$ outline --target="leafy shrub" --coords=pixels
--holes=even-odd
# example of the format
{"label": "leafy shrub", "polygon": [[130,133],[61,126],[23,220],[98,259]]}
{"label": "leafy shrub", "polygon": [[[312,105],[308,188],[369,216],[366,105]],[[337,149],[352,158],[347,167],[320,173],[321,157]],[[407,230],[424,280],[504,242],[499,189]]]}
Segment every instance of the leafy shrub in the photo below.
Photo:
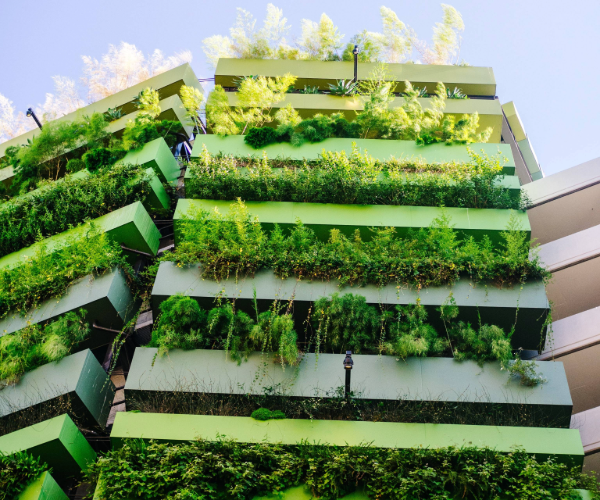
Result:
{"label": "leafy shrub", "polygon": [[144,201],[150,192],[149,180],[141,167],[127,165],[117,165],[111,169],[82,179],[67,178],[64,182],[48,184],[45,189],[25,197],[14,198],[11,202],[0,205],[0,257],[31,245],[40,238],[46,238],[64,231],[83,222],[84,220],[97,218],[136,201]]}
{"label": "leafy shrub", "polygon": [[0,267],[0,318],[6,317],[9,312],[17,312],[24,315],[30,308],[35,307],[48,298],[60,296],[75,280],[90,274],[102,274],[118,266],[124,269],[128,274],[132,274],[119,245],[115,242],[110,241],[105,233],[98,234],[91,225],[88,234],[69,242],[66,246],[49,251],[42,245],[33,256],[26,258],[15,267]]}
{"label": "leafy shrub", "polygon": [[73,348],[88,337],[90,332],[89,327],[85,320],[86,310],[80,309],[79,311],[67,313],[56,320],[43,326],[38,324],[31,325],[12,334],[5,335],[0,338],[0,378],[1,384],[15,384],[23,374],[47,363],[58,361],[71,353]]}
{"label": "leafy shrub", "polygon": [[0,454],[0,500],[13,500],[19,497],[20,493],[24,491],[28,486],[44,472],[49,470],[48,465],[40,461],[39,457],[35,458],[30,454],[23,452],[19,452],[9,455]]}
{"label": "leafy shrub", "polygon": [[243,444],[226,440],[193,442],[174,445],[129,440],[120,448],[107,453],[86,471],[85,480],[93,484],[103,477],[98,498],[123,499],[135,497],[148,499],[193,498],[218,499],[228,497],[247,498],[279,491],[301,484],[307,484],[314,496],[325,500],[340,498],[358,489],[364,490],[370,498],[400,499],[431,498],[447,499],[452,498],[476,499],[497,497],[499,491],[508,498],[547,499],[549,490],[554,490],[557,498],[568,498],[574,488],[599,489],[595,478],[582,475],[580,467],[570,467],[551,458],[542,462],[518,449],[510,453],[502,453],[486,448],[467,447],[430,449],[426,448],[399,449],[364,446],[330,446],[302,443],[292,446],[265,443]]}
{"label": "leafy shrub", "polygon": [[252,412],[251,417],[256,420],[265,421],[273,419],[286,419],[285,414],[279,410],[272,411],[268,409],[264,408],[260,408]]}
{"label": "leafy shrub", "polygon": [[74,173],[82,170],[87,167],[86,166],[85,162],[81,159],[76,158],[74,159],[70,159],[67,163],[65,168],[68,173]]}
{"label": "leafy shrub", "polygon": [[277,142],[277,135],[274,129],[270,127],[262,127],[260,128],[252,128],[244,137],[245,143],[256,149],[261,148],[270,144]]}
{"label": "leafy shrub", "polygon": [[245,201],[287,201],[317,203],[436,206],[471,208],[526,209],[530,203],[524,191],[515,196],[507,189],[497,184],[502,174],[502,163],[500,158],[477,154],[471,150],[471,162],[465,163],[427,164],[419,160],[391,159],[385,162],[378,161],[354,147],[350,156],[343,152],[323,152],[314,163],[269,160],[264,152],[262,159],[251,159],[228,156],[212,156],[204,149],[199,159],[189,164],[188,169],[190,176],[186,181],[186,197],[191,198],[229,200],[240,198]]}
{"label": "leafy shrub", "polygon": [[82,156],[82,160],[85,164],[85,167],[92,173],[104,167],[111,166],[125,155],[125,150],[102,148],[97,148],[87,152]]}
{"label": "leafy shrub", "polygon": [[251,217],[243,203],[239,201],[231,205],[230,212],[225,216],[214,212],[200,211],[190,214],[180,224],[180,240],[174,252],[166,258],[182,264],[201,263],[204,276],[216,280],[251,275],[260,269],[271,269],[281,278],[296,276],[305,279],[338,280],[340,284],[373,284],[381,286],[391,283],[419,288],[453,283],[462,275],[476,281],[489,281],[504,284],[512,284],[534,279],[547,279],[550,275],[541,265],[537,257],[530,259],[530,246],[526,232],[520,230],[515,218],[501,235],[503,244],[494,246],[486,235],[478,242],[472,237],[459,238],[459,234],[452,229],[449,218],[442,211],[429,228],[410,231],[406,237],[398,237],[393,228],[373,229],[370,241],[363,241],[358,230],[350,239],[333,228],[328,241],[320,241],[313,231],[299,222],[286,233],[277,225],[270,233],[263,228],[255,217]]}

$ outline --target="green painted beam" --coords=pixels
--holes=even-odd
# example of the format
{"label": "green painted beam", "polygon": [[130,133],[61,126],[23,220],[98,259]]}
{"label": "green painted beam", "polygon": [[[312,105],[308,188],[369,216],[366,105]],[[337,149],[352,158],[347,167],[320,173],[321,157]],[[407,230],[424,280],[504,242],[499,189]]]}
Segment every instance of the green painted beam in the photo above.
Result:
{"label": "green painted beam", "polygon": [[[536,387],[524,387],[518,378],[509,378],[506,370],[502,370],[499,362],[488,362],[481,366],[473,361],[457,362],[450,358],[430,358],[412,357],[400,362],[395,356],[354,354],[351,387],[356,399],[425,401],[470,404],[476,407],[488,403],[498,404],[509,410],[543,413],[554,420],[554,427],[569,427],[573,406],[564,369],[561,362],[537,362],[537,371],[543,374],[547,382]],[[150,392],[188,392],[251,395],[263,395],[268,387],[278,387],[282,395],[298,398],[326,397],[344,385],[343,354],[305,354],[297,367],[283,369],[280,363],[265,363],[265,356],[259,352],[250,354],[248,360],[239,364],[221,350],[170,350],[167,356],[157,356],[158,349],[137,347],[135,351],[125,388],[126,395],[135,394],[142,398]]]}
{"label": "green painted beam", "polygon": [[[274,111],[291,104],[303,119],[310,118],[318,113],[325,114],[342,113],[349,120],[353,120],[356,116],[357,112],[361,112],[364,108],[364,98],[359,96],[345,97],[322,94],[286,94],[285,99],[272,107]],[[479,133],[490,126],[493,131],[488,143],[500,143],[502,126],[503,114],[501,106],[498,100],[476,99],[447,99],[444,115],[459,118],[464,114],[479,113]],[[235,108],[238,104],[238,97],[237,92],[227,92],[229,105]],[[431,98],[420,98],[419,101],[424,110],[431,109]],[[390,104],[390,108],[400,107],[405,103],[403,98],[397,97]]]}
{"label": "green painted beam", "polygon": [[14,267],[22,264],[25,257],[33,257],[42,246],[49,252],[66,246],[75,239],[82,237],[89,231],[92,224],[101,232],[105,232],[113,240],[129,248],[155,255],[159,245],[160,233],[141,202],[136,202],[127,206],[69,230],[43,240],[19,251],[0,258],[0,267]]}
{"label": "green painted beam", "polygon": [[315,161],[323,151],[345,151],[347,155],[351,155],[353,143],[363,153],[367,153],[374,158],[381,161],[386,161],[391,158],[420,159],[428,163],[459,162],[469,162],[471,159],[468,153],[469,148],[479,154],[484,153],[490,156],[499,154],[507,160],[502,170],[505,175],[515,175],[515,161],[509,144],[476,143],[468,145],[452,144],[454,145],[438,144],[419,146],[413,141],[380,140],[374,139],[350,139],[330,138],[318,143],[306,143],[299,147],[293,146],[289,143],[283,143],[273,144],[260,149],[255,149],[244,143],[244,136],[229,136],[225,137],[210,134],[196,136],[193,147],[192,157],[199,157],[205,147],[213,155],[223,154],[236,156],[244,158],[249,157],[262,158],[265,151],[270,159],[288,159],[294,161]]}
{"label": "green painted beam", "polygon": [[110,435],[114,447],[121,447],[125,439],[140,439],[171,443],[184,442],[199,439],[213,440],[218,436],[223,435],[242,443],[279,443],[293,445],[305,440],[315,443],[337,446],[357,446],[369,443],[376,448],[398,448],[402,449],[423,447],[436,448],[468,446],[487,447],[502,453],[509,453],[517,446],[523,448],[526,453],[534,455],[541,461],[553,456],[559,461],[582,467],[584,454],[578,429],[503,427],[443,424],[423,424],[291,419],[260,421],[247,417],[227,417],[215,416],[118,412]]}
{"label": "green painted beam", "polygon": [[[105,427],[114,393],[114,386],[91,351],[88,349],[68,356],[57,362],[49,363],[27,373],[15,384],[4,387],[0,395],[0,419],[18,419],[18,413],[31,407],[41,405],[61,396],[66,396],[70,399],[73,419],[92,425],[97,425]],[[0,451],[10,452],[1,443],[14,442],[10,437],[7,442],[3,436],[0,443]]]}
{"label": "green painted beam", "polygon": [[125,164],[142,165],[146,167],[152,167],[162,182],[176,184],[180,173],[180,167],[163,138],[159,138],[144,145],[142,149],[135,151],[131,151],[119,162]]}
{"label": "green painted beam", "polygon": [[[316,498],[311,494],[310,489],[306,486],[297,486],[279,492],[264,496],[257,496],[253,497],[253,500],[312,500]],[[370,497],[363,492],[358,491],[339,498],[341,500],[368,500]]]}
{"label": "green painted beam", "polygon": [[46,471],[43,473],[33,482],[19,495],[17,500],[68,500],[67,496],[54,479],[50,473]]}
{"label": "green painted beam", "polygon": [[[295,88],[302,89],[306,86],[316,86],[323,90],[329,90],[329,84],[333,84],[342,79],[350,80],[354,78],[354,69],[353,62],[332,62],[292,60],[220,58],[215,71],[215,83],[227,87],[237,87],[235,80],[241,76],[259,75],[269,77],[274,77],[289,73],[297,77]],[[395,92],[405,91],[404,81],[408,81],[420,88],[426,88],[429,93],[434,93],[438,82],[442,82],[452,89],[457,86],[467,95],[495,96],[496,82],[492,68],[471,66],[403,64],[391,63],[386,66],[387,80],[398,82]],[[358,67],[358,80],[366,80],[376,68],[377,64],[359,62]]]}
{"label": "green painted beam", "polygon": [[235,278],[218,282],[203,278],[199,264],[179,268],[173,262],[161,262],[152,291],[152,303],[154,318],[158,316],[160,303],[173,295],[180,293],[195,298],[204,309],[214,308],[214,298],[220,294],[236,299],[236,306],[254,316],[254,292],[260,311],[268,310],[275,299],[282,301],[294,299],[294,317],[298,334],[305,331],[304,323],[311,304],[319,298],[338,292],[364,295],[367,303],[375,305],[401,305],[414,304],[418,298],[428,311],[430,324],[442,331],[444,327],[437,309],[451,294],[460,310],[460,318],[475,325],[479,322],[496,325],[508,332],[516,322],[512,343],[515,348],[537,349],[543,341],[542,328],[549,310],[549,306],[543,282],[530,281],[521,286],[501,288],[483,283],[475,284],[465,278],[451,286],[429,287],[419,291],[411,287],[399,288],[392,284],[379,288],[373,285],[361,287],[339,286],[338,281],[322,282],[299,281],[294,278],[278,279],[271,270],[261,270],[252,277],[247,277],[236,283]]}
{"label": "green painted beam", "polygon": [[[149,87],[158,90],[161,101],[161,109],[165,115],[161,115],[159,119],[174,119],[170,117],[176,115],[184,116],[185,112],[181,115],[180,111],[169,113],[170,106],[174,105],[178,100],[168,100],[172,97],[177,97],[180,103],[179,93],[182,85],[194,86],[202,92],[202,88],[190,65],[186,63],[178,67],[167,71],[91,104],[57,119],[56,121],[74,121],[97,112],[105,113],[109,108],[121,110],[124,115],[120,120],[122,121],[119,130],[123,130],[127,120],[134,119],[137,108],[134,103],[138,93]],[[37,127],[26,133],[0,144],[0,158],[4,157],[7,147],[26,144],[28,139],[33,139],[38,132]],[[119,131],[111,129],[112,124],[108,128],[113,133]],[[189,135],[190,128],[185,128]]]}
{"label": "green painted beam", "polygon": [[517,110],[515,105],[513,101],[511,101],[502,105],[502,109],[510,126],[510,127],[517,142],[525,140],[527,137],[524,127]]}
{"label": "green painted beam", "polygon": [[40,459],[51,467],[53,476],[60,485],[68,478],[76,477],[92,463],[96,460],[96,454],[69,416],[65,414],[39,423],[0,437],[0,453],[9,454],[24,451]]}
{"label": "green painted beam", "polygon": [[[121,270],[116,269],[103,275],[97,276],[88,275],[74,282],[61,297],[48,299],[29,311],[24,315],[17,313],[10,314],[0,321],[0,337],[13,333],[29,325],[53,321],[67,312],[76,311],[82,308],[87,311],[86,320],[91,327],[95,323],[101,327],[116,330],[121,330],[139,309],[140,301],[134,299],[124,274]],[[90,338],[79,345],[77,349],[94,348],[106,345],[112,342],[115,335],[107,331],[91,328],[91,334]]]}
{"label": "green painted beam", "polygon": [[[284,230],[292,229],[299,219],[306,226],[314,230],[319,240],[328,241],[331,229],[337,228],[348,237],[352,237],[356,229],[360,230],[361,238],[365,241],[371,240],[372,234],[371,228],[395,227],[399,236],[407,234],[409,230],[429,227],[433,221],[444,213],[451,219],[451,224],[455,230],[467,236],[472,236],[479,240],[486,234],[496,246],[504,242],[500,234],[506,230],[512,216],[516,217],[523,231],[530,237],[531,231],[527,212],[496,209],[445,208],[444,211],[437,207],[392,206],[386,205],[349,205],[314,203],[282,202],[245,202],[250,216],[256,216],[265,230],[271,231],[277,223]],[[174,216],[175,232],[175,243],[178,244],[178,227],[182,219],[198,210],[204,210],[213,213],[216,208],[221,215],[229,214],[233,201],[179,199]]]}

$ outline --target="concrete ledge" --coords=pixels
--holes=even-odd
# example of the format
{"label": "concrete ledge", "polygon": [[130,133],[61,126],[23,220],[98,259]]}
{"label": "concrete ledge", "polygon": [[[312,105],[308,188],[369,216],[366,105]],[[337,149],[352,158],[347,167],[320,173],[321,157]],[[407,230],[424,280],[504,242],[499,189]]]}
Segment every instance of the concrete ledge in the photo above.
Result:
{"label": "concrete ledge", "polygon": [[[351,239],[356,229],[360,231],[363,241],[371,240],[372,234],[371,228],[395,227],[398,235],[405,235],[409,229],[428,228],[433,221],[444,213],[450,218],[450,224],[457,232],[480,239],[486,234],[496,246],[504,242],[500,234],[505,231],[512,216],[516,217],[522,229],[529,236],[531,230],[526,212],[498,209],[445,208],[405,206],[375,205],[350,205],[315,203],[281,202],[257,202],[249,201],[245,203],[251,216],[256,216],[265,230],[271,231],[277,223],[283,230],[289,230],[296,226],[298,220],[315,231],[316,237],[323,241],[329,240],[331,229],[337,229]],[[197,210],[203,210],[213,213],[216,208],[222,216],[228,214],[233,201],[179,199],[174,216],[175,234],[175,244],[178,243],[178,225],[182,219]]]}
{"label": "concrete ledge", "polygon": [[78,476],[81,471],[86,469],[88,465],[96,460],[96,454],[68,415],[62,415],[0,437],[0,452],[7,454],[23,451],[27,452],[47,463],[52,469],[52,474],[60,484],[70,477]]}
{"label": "concrete ledge", "polygon": [[288,159],[294,161],[315,161],[323,151],[333,151],[338,152],[345,151],[347,155],[351,155],[353,143],[363,153],[367,153],[378,161],[387,161],[391,158],[420,159],[428,163],[459,162],[469,162],[471,159],[468,153],[468,148],[479,154],[484,153],[489,156],[501,154],[507,160],[502,172],[506,175],[515,175],[515,163],[510,145],[506,144],[476,143],[468,145],[452,144],[454,145],[438,144],[419,146],[413,141],[382,140],[372,139],[354,139],[332,138],[316,143],[306,143],[299,147],[293,146],[289,143],[272,144],[260,149],[255,149],[244,142],[244,136],[231,136],[223,137],[211,134],[196,136],[192,152],[192,157],[199,157],[205,145],[211,155],[225,154],[244,158],[249,157],[262,158],[265,151],[270,159]]}
{"label": "concrete ledge", "polygon": [[[242,76],[257,75],[273,77],[289,73],[298,77],[294,88],[303,89],[305,85],[316,86],[323,90],[329,90],[329,84],[333,84],[342,79],[352,80],[354,76],[353,62],[308,61],[296,60],[220,58],[215,71],[215,83],[227,87],[237,87],[235,80]],[[386,66],[390,76],[388,80],[398,82],[395,92],[404,92],[404,81],[409,81],[420,88],[426,88],[428,93],[434,93],[438,82],[442,82],[448,87],[458,87],[467,95],[494,96],[496,91],[496,83],[492,67],[461,67],[453,65],[428,65],[391,63]],[[358,66],[358,80],[365,80],[376,67],[375,63],[361,62]]]}
{"label": "concrete ledge", "polygon": [[[547,382],[536,387],[524,387],[517,378],[510,379],[497,362],[488,362],[481,367],[474,361],[458,362],[450,358],[409,358],[405,361],[399,361],[393,356],[366,355],[354,354],[351,387],[356,399],[375,400],[401,400],[481,404],[494,403],[509,406],[522,405],[531,411],[538,410],[555,417],[556,427],[569,427],[572,403],[566,376],[561,363],[538,363],[538,371],[543,372]],[[328,397],[344,384],[344,373],[341,367],[344,356],[337,354],[305,354],[297,367],[288,367],[284,370],[279,362],[259,352],[250,354],[248,360],[239,364],[219,350],[170,350],[167,355],[157,356],[158,349],[137,347],[135,352],[125,388],[127,394],[135,393],[141,397],[147,392],[188,392],[251,395],[263,395],[266,388],[278,388],[282,395],[301,398]]]}
{"label": "concrete ledge", "polygon": [[159,138],[146,144],[139,150],[128,152],[126,156],[119,162],[125,164],[142,165],[146,167],[152,167],[162,182],[170,183],[171,184],[176,183],[180,173],[180,167],[163,138]]}
{"label": "concrete ledge", "polygon": [[111,436],[112,446],[121,447],[125,439],[143,439],[174,443],[200,439],[214,440],[220,434],[244,443],[279,443],[293,445],[305,440],[315,443],[337,446],[356,446],[367,443],[378,448],[414,448],[418,447],[441,448],[451,446],[466,446],[489,447],[501,453],[510,453],[516,445],[542,461],[553,455],[560,462],[582,466],[584,453],[578,430],[569,429],[529,428],[441,424],[421,424],[287,419],[262,422],[246,417],[228,417],[137,413],[119,412],[116,417]]}
{"label": "concrete ledge", "polygon": [[25,374],[18,383],[3,388],[0,392],[0,418],[14,418],[17,413],[30,407],[42,404],[60,396],[69,396],[74,407],[74,413],[73,418],[80,419],[103,428],[106,424],[114,392],[113,382],[107,381],[107,376],[100,364],[90,350],[85,350],[68,356],[57,362],[50,363],[37,368]]}
{"label": "concrete ledge", "polygon": [[152,307],[157,318],[159,304],[174,294],[181,293],[195,298],[204,309],[214,307],[214,298],[220,295],[236,299],[236,306],[254,315],[254,292],[260,310],[267,310],[275,299],[282,301],[294,300],[294,318],[298,334],[304,332],[304,321],[312,303],[321,297],[329,296],[334,292],[359,294],[365,296],[367,303],[377,305],[415,304],[418,297],[429,313],[429,322],[437,328],[444,329],[436,309],[452,295],[460,309],[460,318],[473,324],[484,323],[496,325],[509,332],[515,322],[518,308],[518,319],[512,339],[514,347],[537,350],[542,342],[542,327],[549,307],[543,282],[527,282],[522,287],[501,289],[490,285],[480,284],[475,286],[467,280],[460,280],[452,286],[428,287],[419,292],[412,288],[400,289],[393,285],[378,288],[372,285],[361,287],[339,287],[337,282],[299,281],[293,278],[283,280],[276,277],[272,271],[259,271],[254,277],[241,280],[237,283],[233,279],[217,282],[203,278],[199,264],[180,268],[172,262],[161,262],[152,292]]}

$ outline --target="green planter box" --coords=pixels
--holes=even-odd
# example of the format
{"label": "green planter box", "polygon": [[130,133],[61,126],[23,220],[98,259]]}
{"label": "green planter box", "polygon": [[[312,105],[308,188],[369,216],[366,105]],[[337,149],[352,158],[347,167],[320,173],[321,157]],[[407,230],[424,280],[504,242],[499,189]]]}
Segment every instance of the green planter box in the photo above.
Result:
{"label": "green planter box", "polygon": [[[364,108],[364,98],[358,97],[344,97],[322,94],[286,94],[285,99],[273,106],[274,112],[290,103],[303,119],[310,118],[318,113],[325,114],[342,113],[349,120],[353,120],[356,116],[357,112],[361,112]],[[457,120],[461,118],[463,114],[479,114],[479,133],[490,126],[493,130],[488,143],[500,143],[502,126],[503,114],[501,106],[498,100],[486,99],[447,99],[445,110],[445,116],[454,116]],[[227,92],[229,105],[233,107],[238,106],[238,96],[236,92]],[[424,110],[431,109],[431,101],[428,97],[418,99]],[[390,108],[401,107],[404,103],[404,98],[398,97],[390,103]]]}
{"label": "green planter box", "polygon": [[[168,209],[170,206],[170,198],[154,169],[150,166],[146,171],[146,173],[150,179],[150,192],[144,202],[144,206],[149,210],[154,208],[159,209],[163,208]],[[0,210],[5,205],[12,202],[38,195],[49,189],[50,185],[46,185],[13,198],[4,204],[0,204]],[[86,169],[57,180],[56,182],[62,182],[68,179],[85,179],[91,175]]]}
{"label": "green planter box", "polygon": [[62,415],[0,437],[0,453],[9,454],[21,451],[27,452],[47,463],[52,469],[52,476],[60,483],[71,477],[78,476],[81,471],[86,469],[88,465],[96,460],[96,454],[68,415]]}
{"label": "green planter box", "polygon": [[[158,90],[160,99],[160,104],[162,112],[158,119],[176,119],[172,116],[180,116],[189,135],[192,129],[184,118],[185,112],[178,94],[182,85],[193,86],[203,91],[190,65],[186,63],[178,67],[151,78],[77,110],[58,119],[55,121],[74,121],[97,112],[105,113],[109,108],[120,110],[125,116],[109,124],[109,131],[114,134],[123,130],[128,120],[135,118],[137,111],[135,104],[135,98],[141,91],[149,87]],[[26,144],[28,139],[33,139],[38,132],[37,128],[26,133],[0,144],[0,158],[4,157],[6,149],[11,146]]]}
{"label": "green planter box", "polygon": [[49,472],[45,472],[32,483],[18,496],[18,500],[68,500],[67,496],[56,482]]}
{"label": "green planter box", "polygon": [[[282,202],[253,202],[249,201],[245,203],[251,216],[256,216],[264,229],[271,231],[276,223],[284,229],[292,229],[299,219],[306,226],[314,230],[319,240],[329,241],[331,229],[337,228],[348,237],[352,238],[356,229],[360,231],[362,241],[368,241],[372,236],[371,228],[395,227],[398,235],[406,235],[410,229],[428,228],[443,212],[441,208],[435,207],[396,206],[382,205],[349,205],[314,203]],[[444,212],[450,217],[453,228],[460,233],[480,239],[486,234],[496,246],[503,242],[501,235],[506,229],[512,215],[517,217],[522,229],[530,238],[531,230],[526,212],[496,209],[444,208]],[[179,199],[174,216],[175,232],[175,244],[178,243],[178,222],[195,211],[201,209],[212,213],[215,208],[223,215],[229,214],[233,201]]]}
{"label": "green planter box", "polygon": [[452,294],[460,311],[460,318],[475,325],[479,322],[496,325],[509,332],[515,322],[518,308],[518,319],[512,339],[514,348],[535,349],[543,342],[542,329],[549,307],[543,282],[527,282],[521,287],[499,289],[492,285],[478,284],[474,285],[466,279],[459,281],[452,286],[428,287],[419,292],[412,288],[397,289],[393,284],[381,288],[371,285],[363,287],[339,287],[337,282],[299,281],[293,278],[283,280],[276,277],[272,271],[260,271],[252,278],[247,278],[237,283],[232,279],[219,282],[202,278],[200,267],[195,265],[180,268],[172,262],[161,262],[152,292],[152,303],[154,318],[158,316],[160,303],[175,294],[182,293],[196,299],[204,309],[214,308],[214,298],[221,294],[236,299],[236,306],[254,316],[254,292],[260,310],[267,310],[275,299],[283,301],[294,299],[294,315],[297,333],[302,334],[309,307],[320,297],[329,296],[335,292],[359,294],[365,296],[367,303],[375,305],[399,305],[415,304],[418,297],[429,313],[428,321],[442,332],[444,327],[436,310]]}
{"label": "green planter box", "polygon": [[[393,356],[365,355],[355,354],[351,380],[351,389],[357,399],[380,401],[401,400],[471,404],[476,407],[488,403],[504,405],[507,411],[526,411],[530,413],[543,413],[553,420],[554,427],[570,427],[572,402],[564,369],[561,363],[538,363],[538,371],[543,373],[548,382],[536,387],[524,387],[517,378],[509,379],[498,362],[489,362],[480,367],[473,361],[457,362],[450,358],[409,358],[405,361],[399,361]],[[266,388],[278,387],[281,395],[299,398],[327,397],[344,385],[343,354],[320,354],[317,359],[315,354],[305,354],[298,367],[288,367],[284,370],[280,364],[261,353],[252,353],[246,361],[239,364],[220,350],[170,350],[166,356],[157,356],[158,349],[138,347],[135,351],[125,388],[126,394],[143,398],[147,393],[162,392],[183,392],[252,395],[263,395]]]}
{"label": "green planter box", "polygon": [[356,446],[367,443],[378,448],[412,448],[423,447],[436,448],[468,446],[487,447],[503,453],[510,453],[517,445],[541,461],[553,456],[559,461],[581,467],[584,454],[578,429],[562,429],[484,426],[441,424],[422,424],[288,419],[262,422],[248,417],[229,417],[118,412],[110,435],[114,447],[121,447],[125,439],[140,439],[174,443],[200,439],[212,440],[221,435],[246,443],[279,443],[293,445],[305,440],[310,442],[338,446]]}
{"label": "green planter box", "polygon": [[318,143],[306,143],[299,147],[293,146],[289,143],[272,144],[261,149],[255,149],[244,143],[244,136],[232,136],[222,137],[217,135],[209,134],[196,136],[191,157],[199,157],[205,147],[213,155],[223,154],[241,157],[251,157],[262,158],[263,151],[272,159],[278,158],[296,161],[315,161],[323,151],[345,151],[347,155],[351,154],[353,144],[377,160],[386,161],[392,157],[399,158],[415,159],[420,158],[428,163],[457,162],[470,162],[468,148],[479,154],[484,153],[490,156],[500,154],[507,159],[502,171],[506,175],[515,175],[515,161],[509,144],[478,143],[467,145],[458,145],[435,144],[424,146],[419,146],[413,141],[382,140],[372,139],[353,139],[331,138]]}
{"label": "green planter box", "polygon": [[130,151],[119,163],[128,164],[141,165],[153,168],[161,181],[166,183],[175,184],[180,174],[180,167],[163,138],[159,138],[146,144],[142,149],[135,151]]}
{"label": "green planter box", "polygon": [[114,385],[107,379],[107,375],[96,358],[90,350],[83,351],[70,355],[57,362],[50,363],[37,368],[25,374],[18,383],[3,388],[0,394],[0,419],[19,419],[19,413],[32,407],[47,404],[56,398],[68,396],[72,407],[72,416],[75,420],[92,425],[97,425],[105,427],[114,393]]}
{"label": "green planter box", "polygon": [[45,247],[48,252],[68,245],[74,238],[81,237],[88,232],[92,222],[99,231],[107,233],[111,239],[129,248],[154,255],[156,255],[159,245],[160,233],[141,202],[136,202],[93,220],[89,223],[85,223],[73,229],[63,232],[23,249],[8,255],[0,259],[0,267],[12,267],[22,264],[24,257],[33,257],[40,247]]}
{"label": "green planter box", "polygon": [[[354,62],[335,62],[265,59],[252,59],[220,58],[215,71],[215,83],[227,87],[237,87],[236,80],[240,77],[254,75],[274,77],[289,73],[297,77],[295,88],[302,89],[306,86],[316,86],[323,90],[329,90],[329,84],[334,84],[341,79],[350,80],[354,78]],[[414,86],[427,89],[428,93],[434,92],[439,81],[452,89],[458,86],[465,94],[494,97],[496,92],[496,81],[491,67],[458,66],[390,63],[386,68],[389,75],[388,80],[398,82],[395,92],[405,91],[404,81],[410,81]],[[360,62],[357,67],[359,80],[366,80],[376,68],[377,64]]]}
{"label": "green planter box", "polygon": [[[86,319],[90,325],[96,324],[101,327],[119,331],[133,316],[140,304],[139,300],[134,300],[124,274],[121,270],[116,269],[108,273],[96,277],[89,275],[78,280],[69,287],[64,295],[58,298],[52,298],[45,301],[38,307],[31,310],[24,316],[17,313],[8,316],[0,321],[0,337],[13,333],[29,325],[51,321],[70,311],[76,311],[83,307],[87,312]],[[92,328],[91,337],[79,346],[79,349],[94,348],[111,343],[114,336],[112,333]]]}

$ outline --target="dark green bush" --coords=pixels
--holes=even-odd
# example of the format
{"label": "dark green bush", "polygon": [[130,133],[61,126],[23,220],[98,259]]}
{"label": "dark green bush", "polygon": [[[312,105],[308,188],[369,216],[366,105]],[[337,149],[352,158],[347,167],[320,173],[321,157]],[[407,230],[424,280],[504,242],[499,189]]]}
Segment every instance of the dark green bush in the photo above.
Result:
{"label": "dark green bush", "polygon": [[85,162],[81,159],[76,158],[74,159],[70,159],[67,163],[65,168],[68,174],[69,173],[74,173],[82,170],[87,167],[86,166]]}
{"label": "dark green bush", "polygon": [[9,455],[0,454],[0,500],[13,500],[17,499],[22,491],[45,471],[50,470],[46,464],[41,462],[39,458],[35,458],[30,454],[23,452],[20,452]]}
{"label": "dark green bush", "polygon": [[278,141],[277,135],[274,129],[270,127],[259,127],[253,128],[244,136],[245,143],[256,149],[261,148]]}
{"label": "dark green bush", "polygon": [[552,458],[542,462],[520,450],[505,454],[486,448],[471,447],[428,449],[383,449],[366,446],[328,446],[305,443],[289,446],[262,443],[248,444],[220,440],[215,442],[201,441],[175,445],[126,441],[121,448],[108,452],[87,470],[85,480],[94,484],[102,477],[99,497],[114,500],[134,498],[155,499],[248,499],[267,494],[280,492],[292,486],[306,484],[314,496],[326,500],[340,498],[357,490],[363,490],[370,498],[407,500],[424,499],[461,499],[508,498],[529,499],[570,498],[573,488],[598,489],[597,481],[591,477],[582,475],[580,467],[558,463]]}

